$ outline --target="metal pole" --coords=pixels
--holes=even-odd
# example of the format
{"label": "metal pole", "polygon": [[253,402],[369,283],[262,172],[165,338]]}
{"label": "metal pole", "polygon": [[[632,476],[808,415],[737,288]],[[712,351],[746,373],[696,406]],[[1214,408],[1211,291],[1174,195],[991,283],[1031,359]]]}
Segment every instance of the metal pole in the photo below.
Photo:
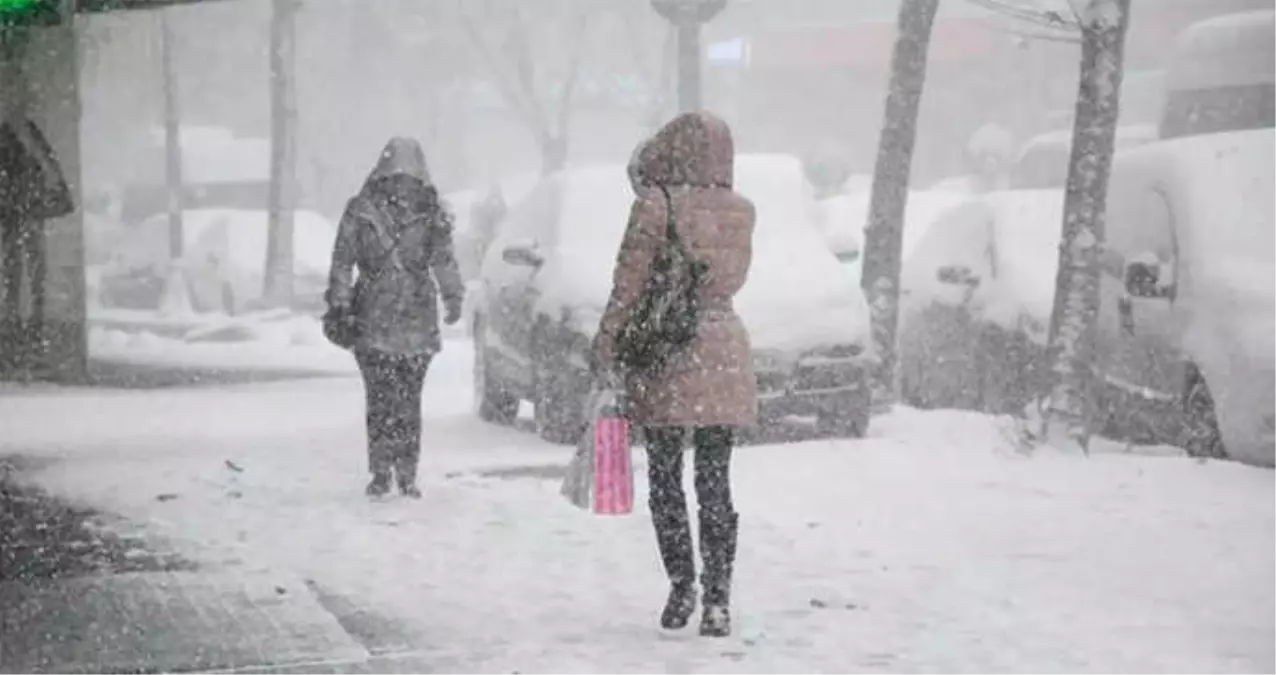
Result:
{"label": "metal pole", "polygon": [[270,33],[270,61],[271,143],[267,246],[263,295],[272,306],[289,306],[292,301],[292,278],[294,266],[293,235],[294,226],[296,153],[294,96],[295,30],[295,5],[293,0],[273,0]]}
{"label": "metal pole", "polygon": [[174,36],[166,10],[159,10],[162,81],[164,113],[165,161],[165,181],[167,189],[167,207],[169,230],[169,251],[171,260],[181,259],[184,249],[182,152],[180,134],[180,114],[178,84],[176,80],[173,48]]}
{"label": "metal pole", "polygon": [[702,107],[702,74],[700,32],[700,24],[688,16],[677,24],[679,77],[678,88],[679,112],[690,112],[698,110]]}

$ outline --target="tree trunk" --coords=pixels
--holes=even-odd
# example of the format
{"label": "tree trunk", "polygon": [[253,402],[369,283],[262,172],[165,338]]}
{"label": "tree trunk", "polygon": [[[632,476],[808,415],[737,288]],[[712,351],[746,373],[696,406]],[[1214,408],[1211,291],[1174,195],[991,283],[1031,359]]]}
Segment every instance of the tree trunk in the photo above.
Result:
{"label": "tree trunk", "polygon": [[546,135],[540,140],[541,162],[542,160],[541,175],[548,176],[565,168],[568,150],[568,138],[564,135]]}
{"label": "tree trunk", "polygon": [[1095,341],[1100,299],[1101,252],[1105,238],[1105,212],[1118,118],[1125,35],[1129,20],[1130,0],[1091,0],[1081,13],[1082,57],[1055,289],[1047,353],[1049,396],[1037,406],[1043,417],[1037,442],[1049,443],[1062,449],[1087,452],[1091,435]]}
{"label": "tree trunk", "polygon": [[865,231],[865,245],[861,283],[870,305],[873,347],[879,359],[879,365],[872,377],[874,405],[891,405],[896,399],[896,335],[898,322],[902,237],[917,121],[926,72],[927,56],[932,28],[939,0],[904,0],[901,6],[891,68],[891,74],[874,174],[869,221]]}
{"label": "tree trunk", "polygon": [[167,190],[167,209],[169,229],[169,242],[170,258],[175,262],[180,260],[184,252],[182,154],[180,124],[179,90],[175,75],[174,53],[174,37],[167,10],[159,10],[160,46],[165,148],[165,183]]}
{"label": "tree trunk", "polygon": [[271,131],[270,181],[267,246],[263,295],[269,306],[286,307],[292,303],[294,263],[293,238],[296,182],[295,150],[294,69],[295,43],[294,0],[273,0],[270,30],[270,75]]}

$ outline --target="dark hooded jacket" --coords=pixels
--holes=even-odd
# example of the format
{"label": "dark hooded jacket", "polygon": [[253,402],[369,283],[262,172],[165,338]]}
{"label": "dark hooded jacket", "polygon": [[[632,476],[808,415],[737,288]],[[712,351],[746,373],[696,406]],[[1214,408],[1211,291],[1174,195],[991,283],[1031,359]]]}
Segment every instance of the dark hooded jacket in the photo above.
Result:
{"label": "dark hooded jacket", "polygon": [[452,238],[452,217],[442,205],[431,182],[421,146],[413,139],[395,137],[386,145],[377,164],[360,190],[348,203],[340,223],[330,270],[328,301],[331,306],[352,308],[361,334],[354,348],[401,355],[433,354],[441,349],[437,298],[441,295],[446,306],[459,314],[465,288],[455,259]]}

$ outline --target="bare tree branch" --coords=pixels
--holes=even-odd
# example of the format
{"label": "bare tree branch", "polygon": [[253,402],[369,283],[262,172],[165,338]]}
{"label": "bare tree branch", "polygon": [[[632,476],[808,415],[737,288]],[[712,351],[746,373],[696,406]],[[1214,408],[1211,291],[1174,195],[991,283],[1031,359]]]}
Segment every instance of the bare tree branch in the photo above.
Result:
{"label": "bare tree branch", "polygon": [[994,13],[1019,21],[1029,23],[1052,30],[1061,30],[1080,31],[1082,23],[1075,7],[1069,1],[1068,6],[1072,17],[1071,21],[1056,11],[1034,6],[1025,5],[1023,0],[967,0],[967,2]]}
{"label": "bare tree branch", "polygon": [[[573,97],[576,91],[587,42],[585,35],[593,10],[587,7],[568,13],[565,6],[547,16],[544,12],[524,11],[525,5],[483,5],[489,8],[488,18],[501,20],[494,43],[485,39],[476,20],[462,8],[462,1],[473,7],[477,0],[456,0],[457,14],[473,45],[484,61],[502,96],[526,124],[540,147],[543,171],[554,171],[561,167],[566,156],[567,140]],[[566,71],[546,70],[543,65],[545,56],[534,47],[544,47],[547,40],[554,49],[564,49],[567,56]],[[556,22],[546,36],[547,22],[565,18],[566,28]],[[550,81],[547,72],[562,81]]]}
{"label": "bare tree branch", "polygon": [[993,31],[1027,40],[1076,44],[1081,44],[1082,38],[1079,32],[1065,32],[1061,31],[1047,32],[1036,30],[1021,30],[999,27],[992,27]]}
{"label": "bare tree branch", "polygon": [[568,66],[567,78],[564,83],[560,95],[556,135],[560,138],[565,137],[567,133],[572,105],[572,100],[577,82],[579,78],[580,66],[586,47],[585,33],[590,19],[590,10],[582,9],[577,14],[574,28],[571,34],[577,37],[575,48],[571,54]]}
{"label": "bare tree branch", "polygon": [[457,15],[463,27],[469,36],[474,47],[486,64],[502,96],[510,106],[536,134],[542,134],[545,128],[539,116],[519,94],[517,83],[509,80],[502,67],[499,59],[490,45],[484,40],[469,14],[461,7],[465,0],[457,0],[456,5]]}
{"label": "bare tree branch", "polygon": [[513,22],[507,45],[509,52],[508,56],[513,63],[517,82],[521,85],[525,102],[534,118],[536,128],[543,133],[552,133],[545,108],[537,94],[536,64],[532,51],[529,37],[531,26],[521,10],[516,6],[509,11]]}

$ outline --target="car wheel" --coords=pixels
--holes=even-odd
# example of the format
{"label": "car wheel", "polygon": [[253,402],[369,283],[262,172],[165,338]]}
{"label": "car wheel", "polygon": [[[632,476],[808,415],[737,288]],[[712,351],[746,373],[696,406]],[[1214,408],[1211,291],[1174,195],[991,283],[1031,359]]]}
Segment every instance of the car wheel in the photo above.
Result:
{"label": "car wheel", "polygon": [[588,384],[581,382],[567,368],[545,366],[538,369],[535,389],[534,412],[537,431],[543,440],[551,443],[569,445],[575,444],[586,427],[585,407],[588,394]]}
{"label": "car wheel", "polygon": [[871,406],[866,395],[855,395],[848,398],[831,409],[818,414],[816,420],[816,431],[822,437],[845,438],[864,438],[868,432],[871,415]]}
{"label": "car wheel", "polygon": [[1213,400],[1204,376],[1195,368],[1189,368],[1183,403],[1183,419],[1182,446],[1190,457],[1226,459],[1227,455],[1222,441]]}
{"label": "car wheel", "polygon": [[482,336],[481,325],[477,317],[473,324],[474,337],[474,363],[473,367],[474,387],[474,394],[478,417],[484,421],[506,425],[512,424],[517,416],[519,399],[509,394],[506,389],[489,370],[489,357]]}

